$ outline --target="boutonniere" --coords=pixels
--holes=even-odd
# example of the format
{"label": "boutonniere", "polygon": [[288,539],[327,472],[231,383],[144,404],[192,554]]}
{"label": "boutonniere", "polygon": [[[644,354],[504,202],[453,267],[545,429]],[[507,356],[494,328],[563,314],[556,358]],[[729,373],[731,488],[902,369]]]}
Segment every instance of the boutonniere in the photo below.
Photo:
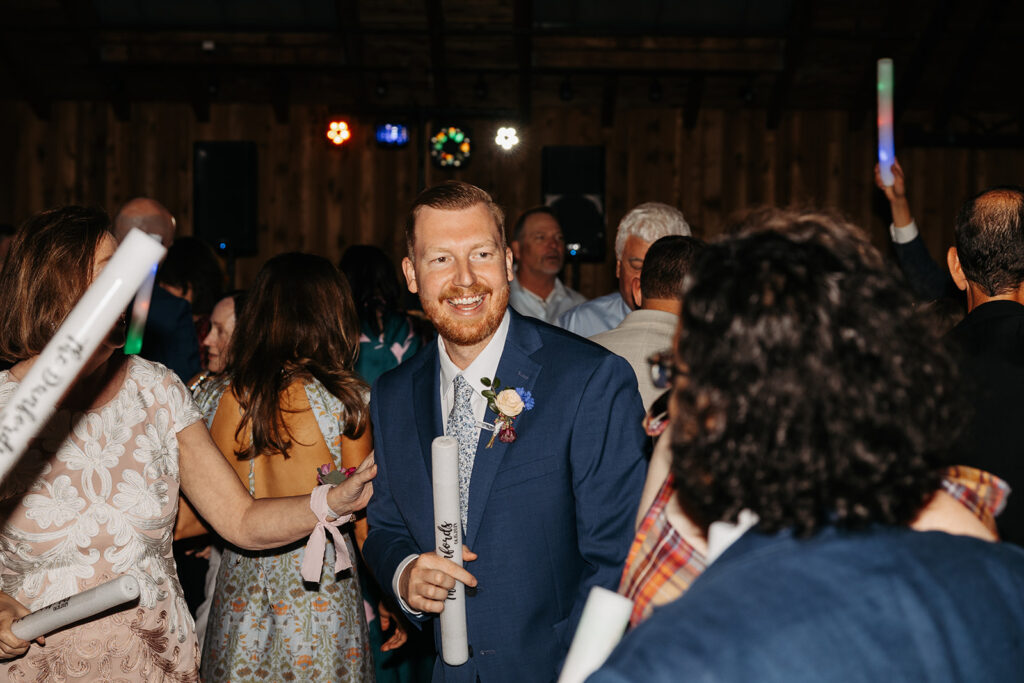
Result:
{"label": "boutonniere", "polygon": [[322,465],[317,468],[317,479],[318,485],[337,485],[342,483],[357,470],[354,466],[343,470],[336,469],[332,462]]}
{"label": "boutonniere", "polygon": [[490,379],[485,377],[480,380],[483,385],[490,388],[481,393],[487,399],[489,408],[497,415],[494,424],[495,429],[486,447],[491,448],[496,437],[506,444],[516,441],[517,435],[514,425],[515,418],[524,411],[532,410],[535,403],[531,393],[520,387],[500,390],[501,384],[497,377]]}

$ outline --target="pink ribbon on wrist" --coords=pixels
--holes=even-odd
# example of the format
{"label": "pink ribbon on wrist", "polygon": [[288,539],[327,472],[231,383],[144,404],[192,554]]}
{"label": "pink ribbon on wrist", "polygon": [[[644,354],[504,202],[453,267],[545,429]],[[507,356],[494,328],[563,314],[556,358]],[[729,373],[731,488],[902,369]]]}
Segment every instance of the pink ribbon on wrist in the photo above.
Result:
{"label": "pink ribbon on wrist", "polygon": [[330,508],[327,502],[327,495],[334,485],[320,485],[313,490],[310,497],[310,508],[319,520],[306,543],[301,569],[301,574],[304,581],[316,583],[320,581],[326,549],[326,535],[329,530],[335,546],[335,574],[351,567],[352,562],[342,535],[337,528],[354,518],[351,514],[327,522],[327,516],[335,514]]}

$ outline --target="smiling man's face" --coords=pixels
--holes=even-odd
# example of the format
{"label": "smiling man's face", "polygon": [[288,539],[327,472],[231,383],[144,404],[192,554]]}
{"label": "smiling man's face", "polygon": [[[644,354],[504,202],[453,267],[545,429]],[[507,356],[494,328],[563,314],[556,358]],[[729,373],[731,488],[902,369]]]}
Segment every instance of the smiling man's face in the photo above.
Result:
{"label": "smiling man's face", "polygon": [[495,220],[485,204],[479,203],[465,209],[449,211],[422,205],[416,214],[414,254],[412,259],[404,258],[402,265],[410,291],[419,295],[423,309],[447,344],[482,349],[497,330],[507,307],[509,281],[513,278],[511,250],[505,247]]}

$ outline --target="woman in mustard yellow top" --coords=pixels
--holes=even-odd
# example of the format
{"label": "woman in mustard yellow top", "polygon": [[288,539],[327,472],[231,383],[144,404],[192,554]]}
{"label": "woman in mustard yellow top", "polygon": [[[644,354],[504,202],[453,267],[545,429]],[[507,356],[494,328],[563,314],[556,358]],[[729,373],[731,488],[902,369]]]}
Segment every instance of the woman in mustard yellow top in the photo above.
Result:
{"label": "woman in mustard yellow top", "polygon": [[[367,406],[368,388],[352,371],[358,349],[359,326],[347,281],[330,262],[317,256],[294,253],[274,257],[263,266],[237,318],[228,370],[197,397],[216,443],[256,499],[309,493],[317,484],[317,469],[325,463],[341,470],[358,465],[372,449]],[[329,544],[319,583],[304,583],[300,571],[304,549],[301,543],[258,553],[226,547],[219,572],[203,648],[202,679],[213,681],[264,680],[373,681],[373,667],[356,567],[335,574],[333,546]],[[346,536],[349,555],[356,556]]]}

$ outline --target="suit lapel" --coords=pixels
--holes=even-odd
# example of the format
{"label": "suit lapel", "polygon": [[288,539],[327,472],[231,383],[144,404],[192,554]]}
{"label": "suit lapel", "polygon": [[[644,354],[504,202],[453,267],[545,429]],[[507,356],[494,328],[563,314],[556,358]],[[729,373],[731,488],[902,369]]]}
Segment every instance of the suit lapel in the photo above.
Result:
{"label": "suit lapel", "polygon": [[428,480],[432,481],[431,447],[434,438],[443,434],[440,399],[440,369],[437,345],[434,343],[434,350],[429,357],[413,375],[413,396],[409,397],[415,416],[422,458],[424,459],[428,476]]}
{"label": "suit lapel", "polygon": [[[529,356],[541,346],[540,338],[535,329],[520,316],[510,309],[512,318],[496,376],[502,382],[500,390],[519,387],[531,392],[542,367]],[[496,438],[491,448],[486,448],[493,432],[481,429],[470,483],[469,506],[465,539],[468,546],[472,548],[479,529],[489,494],[499,467],[509,451],[517,446],[518,441],[510,444],[502,442]],[[516,430],[529,429],[529,413],[525,411],[514,421]],[[493,424],[497,415],[488,407],[484,420]]]}

